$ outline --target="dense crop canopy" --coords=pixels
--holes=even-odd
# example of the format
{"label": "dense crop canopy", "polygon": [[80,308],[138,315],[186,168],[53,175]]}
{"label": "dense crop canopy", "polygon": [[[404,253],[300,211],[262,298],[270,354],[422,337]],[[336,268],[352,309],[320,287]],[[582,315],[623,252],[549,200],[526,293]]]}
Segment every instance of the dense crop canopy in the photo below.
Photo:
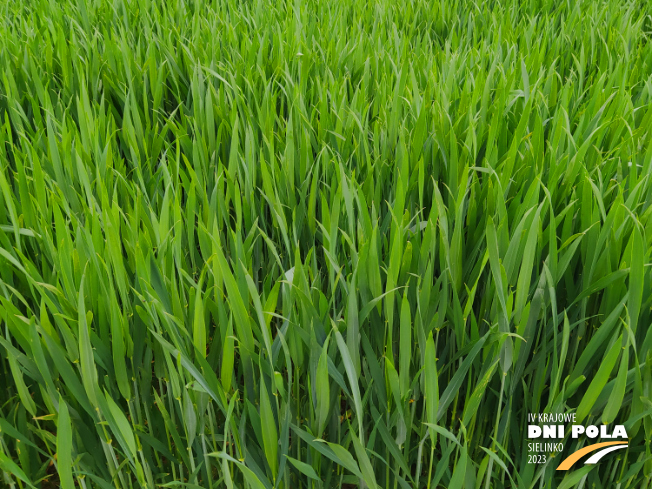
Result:
{"label": "dense crop canopy", "polygon": [[[490,488],[647,487],[652,469],[652,336],[650,332],[652,213],[652,7],[648,1],[584,0],[425,1],[267,0],[0,0],[0,484],[10,487],[165,488]],[[630,445],[599,462],[559,474],[559,456],[538,465],[527,463],[527,413],[575,413],[580,424],[625,424]],[[567,454],[587,442],[566,437]]]}

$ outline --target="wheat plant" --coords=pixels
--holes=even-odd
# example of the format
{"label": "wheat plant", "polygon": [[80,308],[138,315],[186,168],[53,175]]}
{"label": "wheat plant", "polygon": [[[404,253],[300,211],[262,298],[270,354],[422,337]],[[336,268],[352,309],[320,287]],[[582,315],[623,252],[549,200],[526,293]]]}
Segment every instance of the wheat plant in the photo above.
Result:
{"label": "wheat plant", "polygon": [[[652,469],[652,282],[652,5],[644,0],[349,1],[345,0],[1,0],[0,9],[0,485],[10,488],[249,488],[253,489],[404,488],[649,488]],[[630,446],[599,463],[560,473],[558,455],[541,464],[527,463],[527,413],[574,412],[579,423],[625,425]],[[565,438],[569,452],[586,442]]]}

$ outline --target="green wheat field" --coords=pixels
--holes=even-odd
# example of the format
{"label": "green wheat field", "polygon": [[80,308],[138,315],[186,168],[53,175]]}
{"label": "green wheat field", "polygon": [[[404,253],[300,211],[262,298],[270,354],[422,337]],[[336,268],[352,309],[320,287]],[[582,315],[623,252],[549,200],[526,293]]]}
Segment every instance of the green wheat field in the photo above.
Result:
{"label": "green wheat field", "polygon": [[[279,0],[0,0],[0,486],[8,488],[342,489],[644,488],[652,486],[652,4],[645,0]],[[528,413],[575,413],[577,424],[627,428],[628,446],[593,465],[578,462],[570,471],[556,471],[561,460],[584,445],[610,440],[563,437],[564,452],[543,454],[546,462],[531,463],[527,435]]]}

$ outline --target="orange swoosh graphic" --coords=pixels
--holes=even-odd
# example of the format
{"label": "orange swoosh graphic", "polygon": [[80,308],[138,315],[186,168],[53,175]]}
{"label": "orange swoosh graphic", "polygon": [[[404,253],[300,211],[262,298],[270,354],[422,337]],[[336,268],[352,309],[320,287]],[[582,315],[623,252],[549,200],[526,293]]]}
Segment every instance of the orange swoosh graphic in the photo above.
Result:
{"label": "orange swoosh graphic", "polygon": [[578,460],[585,455],[589,453],[604,447],[615,445],[627,445],[627,442],[607,442],[599,443],[587,446],[575,452],[568,457],[560,464],[556,470],[567,470]]}

